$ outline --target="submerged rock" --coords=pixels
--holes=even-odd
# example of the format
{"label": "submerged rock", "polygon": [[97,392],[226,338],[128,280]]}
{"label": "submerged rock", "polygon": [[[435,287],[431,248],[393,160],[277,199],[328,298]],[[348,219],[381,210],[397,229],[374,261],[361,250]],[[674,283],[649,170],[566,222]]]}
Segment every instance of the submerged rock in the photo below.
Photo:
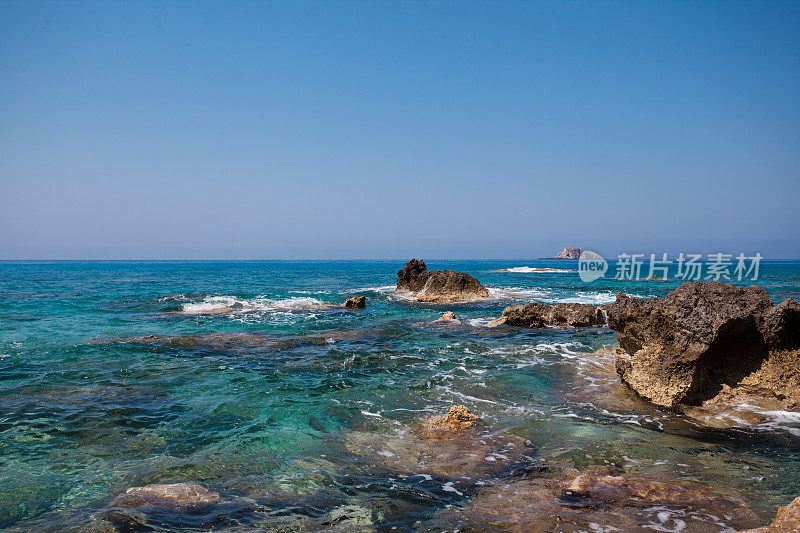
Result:
{"label": "submerged rock", "polygon": [[166,508],[175,507],[193,507],[219,503],[223,500],[218,493],[210,491],[200,485],[189,483],[176,483],[172,484],[154,484],[129,488],[111,501],[111,507],[135,507],[154,506]]}
{"label": "submerged rock", "polygon": [[783,533],[796,532],[800,531],[800,496],[787,505],[780,508],[773,522],[766,526],[760,528],[743,531],[742,533]]}
{"label": "submerged rock", "polygon": [[504,324],[514,326],[537,328],[552,325],[565,325],[577,327],[588,327],[606,324],[606,318],[604,309],[590,304],[570,303],[564,303],[549,305],[535,302],[524,305],[510,306],[505,308],[500,318],[490,322],[489,327]]}
{"label": "submerged rock", "polygon": [[442,303],[467,301],[490,296],[488,290],[475,278],[468,274],[450,270],[438,271],[429,271],[422,260],[413,259],[406,263],[403,269],[398,272],[397,290],[411,292],[416,300],[421,302]]}
{"label": "submerged rock", "polygon": [[366,304],[366,298],[362,295],[358,295],[345,300],[344,307],[348,308],[361,309],[365,308]]}
{"label": "submerged rock", "polygon": [[565,472],[494,481],[479,489],[465,506],[440,513],[443,518],[438,525],[469,530],[534,531],[538,532],[561,531],[567,532],[588,531],[717,531],[748,527],[756,521],[756,517],[738,494],[722,494],[709,484],[681,479],[632,474],[610,475],[599,472],[584,472],[571,479]]}
{"label": "submerged rock", "polygon": [[439,318],[432,322],[440,322],[456,324],[460,324],[462,323],[456,316],[452,311],[447,311]]}
{"label": "submerged rock", "polygon": [[733,389],[741,385],[786,399],[791,403],[797,403],[795,383],[800,383],[800,369],[797,356],[775,351],[798,348],[800,336],[800,306],[792,299],[774,307],[763,287],[741,287],[715,282],[692,282],[683,284],[662,299],[637,299],[618,294],[615,302],[606,307],[609,327],[616,331],[620,345],[628,355],[617,359],[617,370],[623,381],[641,396],[659,405],[672,407],[681,404],[699,404],[716,396],[727,386]]}

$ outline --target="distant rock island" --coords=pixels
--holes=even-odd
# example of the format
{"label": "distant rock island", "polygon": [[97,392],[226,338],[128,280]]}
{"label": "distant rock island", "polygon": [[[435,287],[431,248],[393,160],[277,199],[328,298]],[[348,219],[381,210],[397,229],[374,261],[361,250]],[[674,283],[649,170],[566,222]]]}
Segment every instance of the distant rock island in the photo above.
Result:
{"label": "distant rock island", "polygon": [[562,259],[569,260],[575,260],[579,259],[580,255],[584,250],[574,247],[566,247],[554,257],[545,257],[539,259],[546,260],[555,260],[553,259],[562,260]]}

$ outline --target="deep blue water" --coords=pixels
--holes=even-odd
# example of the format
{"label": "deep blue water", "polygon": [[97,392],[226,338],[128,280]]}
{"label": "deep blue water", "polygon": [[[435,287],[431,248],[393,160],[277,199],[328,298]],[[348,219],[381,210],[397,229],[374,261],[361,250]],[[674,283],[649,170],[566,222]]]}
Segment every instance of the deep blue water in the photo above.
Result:
{"label": "deep blue water", "polygon": [[[529,442],[527,451],[492,463],[508,462],[507,470],[530,458],[569,459],[577,468],[615,461],[633,470],[657,471],[716,483],[745,493],[756,513],[766,520],[777,507],[800,493],[800,416],[775,412],[756,425],[716,429],[702,427],[680,415],[646,406],[634,399],[607,402],[594,396],[605,369],[592,352],[615,344],[615,335],[606,328],[523,330],[485,325],[508,305],[532,301],[609,303],[618,291],[642,297],[664,296],[678,282],[601,280],[588,285],[579,280],[574,261],[429,261],[427,266],[470,272],[491,289],[492,297],[485,302],[453,305],[423,305],[396,296],[393,289],[402,261],[338,262],[0,262],[0,527],[59,530],[84,521],[125,488],[153,483],[196,482],[237,502],[211,516],[201,513],[149,517],[156,529],[177,530],[305,524],[312,529],[346,508],[376,528],[444,528],[447,506],[464,506],[481,477],[504,475],[504,469],[472,472],[451,484],[437,473],[416,476],[401,454],[384,451],[380,440],[400,436],[418,420],[462,403],[481,416],[490,429]],[[800,262],[764,262],[759,280],[776,302],[800,295]],[[369,305],[362,311],[320,308],[320,304],[338,303],[355,294],[365,294]],[[460,327],[428,323],[450,309],[464,322]],[[520,266],[559,268],[568,272],[505,272]]]}

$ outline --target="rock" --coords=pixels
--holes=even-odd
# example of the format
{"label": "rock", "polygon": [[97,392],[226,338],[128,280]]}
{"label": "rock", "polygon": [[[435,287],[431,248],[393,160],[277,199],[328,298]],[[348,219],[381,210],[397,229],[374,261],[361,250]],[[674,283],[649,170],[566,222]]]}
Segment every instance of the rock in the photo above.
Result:
{"label": "rock", "polygon": [[222,502],[219,494],[211,491],[199,485],[190,483],[176,483],[174,484],[153,484],[140,487],[132,487],[116,497],[111,503],[111,507],[134,507],[155,506],[164,508],[181,507],[197,507]]}
{"label": "rock", "polygon": [[602,308],[587,304],[569,303],[550,305],[538,303],[531,303],[526,305],[510,306],[503,311],[501,319],[494,321],[488,325],[505,324],[515,326],[536,328],[548,325],[566,325],[578,327],[586,327],[600,325],[604,325],[606,321],[605,313]]}
{"label": "rock", "polygon": [[488,290],[475,278],[471,275],[450,270],[438,271],[428,271],[424,261],[412,259],[398,273],[397,289],[413,292],[416,300],[421,302],[444,303],[467,301],[490,296]]}
{"label": "rock", "polygon": [[498,318],[493,320],[488,323],[487,322],[487,327],[494,327],[505,324],[507,319],[506,317],[502,316]]}
{"label": "rock", "polygon": [[366,298],[362,295],[357,295],[346,300],[343,307],[357,309],[361,309],[365,308],[366,304]]}
{"label": "rock", "polygon": [[784,507],[779,508],[776,517],[770,525],[759,528],[744,531],[740,533],[783,533],[796,532],[800,531],[800,496]]}
{"label": "rock", "polygon": [[638,474],[606,475],[596,472],[585,472],[570,480],[568,472],[550,474],[545,471],[540,474],[487,482],[472,494],[469,501],[444,512],[438,526],[469,531],[564,531],[730,531],[757,523],[757,519],[738,492],[720,493],[710,484],[673,478],[649,476]]}
{"label": "rock", "polygon": [[565,494],[610,503],[622,503],[626,505],[644,504],[648,505],[669,503],[674,504],[695,504],[707,502],[710,495],[706,486],[685,481],[679,483],[671,479],[660,479],[652,476],[642,475],[635,475],[615,476],[589,472],[583,473],[572,480],[570,484],[564,490]]}
{"label": "rock", "polygon": [[[798,340],[798,305],[792,299],[774,307],[763,287],[742,287],[716,282],[690,282],[682,285],[662,299],[637,299],[618,294],[615,302],[606,307],[609,327],[617,332],[619,343],[628,355],[617,359],[617,371],[624,382],[640,395],[658,405],[672,407],[682,404],[698,405],[722,392],[724,384],[734,388],[751,374],[759,370],[775,349],[795,348]],[[777,359],[790,365],[776,373],[797,376],[800,369],[791,367],[794,358]],[[779,383],[786,379],[776,378]]]}
{"label": "rock", "polygon": [[462,323],[456,316],[452,311],[447,311],[439,318],[432,322],[442,322],[456,324],[460,324]]}
{"label": "rock", "polygon": [[788,298],[765,313],[762,329],[766,342],[777,348],[792,348],[800,346],[800,305],[794,299]]}
{"label": "rock", "polygon": [[412,292],[417,292],[423,289],[430,273],[428,271],[424,260],[417,260],[413,258],[403,266],[405,267],[397,273],[398,278],[397,285],[397,290],[406,290]]}
{"label": "rock", "polygon": [[481,418],[474,414],[464,405],[458,405],[450,408],[447,414],[435,416],[423,422],[424,426],[429,429],[441,429],[451,431],[462,431],[472,427],[479,423]]}
{"label": "rock", "polygon": [[566,247],[554,257],[540,258],[544,260],[561,259],[575,260],[579,259],[581,254],[584,250],[574,247]]}

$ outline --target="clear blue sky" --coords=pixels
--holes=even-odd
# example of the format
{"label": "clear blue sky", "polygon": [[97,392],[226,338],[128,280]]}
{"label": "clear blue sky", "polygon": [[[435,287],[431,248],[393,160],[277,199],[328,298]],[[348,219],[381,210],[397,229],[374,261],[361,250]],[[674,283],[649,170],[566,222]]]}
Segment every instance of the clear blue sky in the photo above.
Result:
{"label": "clear blue sky", "polygon": [[0,258],[532,258],[573,244],[611,254],[621,251],[758,251],[771,258],[800,256],[800,2],[100,2],[1,1],[0,6]]}

